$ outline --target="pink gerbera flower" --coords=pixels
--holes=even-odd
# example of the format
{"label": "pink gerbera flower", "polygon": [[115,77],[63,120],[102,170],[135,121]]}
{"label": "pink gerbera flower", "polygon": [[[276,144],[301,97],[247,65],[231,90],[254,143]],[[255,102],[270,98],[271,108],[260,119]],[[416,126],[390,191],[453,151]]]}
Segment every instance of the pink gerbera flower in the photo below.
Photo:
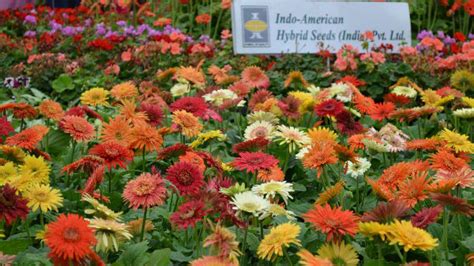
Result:
{"label": "pink gerbera flower", "polygon": [[253,173],[259,170],[269,169],[278,164],[278,160],[271,155],[265,153],[259,152],[243,152],[239,154],[240,157],[233,160],[232,164],[235,168],[239,170],[244,170]]}
{"label": "pink gerbera flower", "polygon": [[166,196],[166,190],[164,180],[157,174],[143,173],[135,179],[128,182],[124,189],[123,196],[124,199],[129,202],[130,207],[137,209],[141,207],[146,208],[154,206],[163,204],[165,200]]}

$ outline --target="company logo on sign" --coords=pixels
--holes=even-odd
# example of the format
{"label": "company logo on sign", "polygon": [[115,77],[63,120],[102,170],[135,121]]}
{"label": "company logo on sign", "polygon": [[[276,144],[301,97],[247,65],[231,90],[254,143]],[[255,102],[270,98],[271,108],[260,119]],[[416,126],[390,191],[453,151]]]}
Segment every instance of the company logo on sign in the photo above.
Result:
{"label": "company logo on sign", "polygon": [[243,47],[269,47],[270,45],[269,31],[268,14],[268,7],[264,6],[242,6],[243,28]]}

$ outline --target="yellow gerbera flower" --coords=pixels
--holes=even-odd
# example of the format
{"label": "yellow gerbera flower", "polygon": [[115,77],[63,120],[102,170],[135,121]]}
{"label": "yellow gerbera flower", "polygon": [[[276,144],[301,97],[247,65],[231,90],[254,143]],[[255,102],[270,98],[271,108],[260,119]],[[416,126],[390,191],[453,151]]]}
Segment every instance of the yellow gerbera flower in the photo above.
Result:
{"label": "yellow gerbera flower", "polygon": [[312,142],[317,142],[324,141],[337,142],[337,134],[333,131],[327,128],[323,127],[316,127],[308,130],[308,136],[311,138]]}
{"label": "yellow gerbera flower", "polygon": [[301,101],[301,103],[299,107],[299,113],[303,114],[306,111],[312,111],[314,104],[315,103],[313,95],[311,93],[299,91],[293,91],[289,92],[289,96],[290,95]]}
{"label": "yellow gerbera flower", "polygon": [[298,246],[301,246],[300,242],[297,238],[300,232],[300,228],[298,225],[291,223],[285,223],[272,228],[271,227],[270,233],[266,235],[259,245],[257,250],[257,254],[260,259],[268,260],[272,260],[279,256],[283,256],[283,248],[289,247],[292,243]]}
{"label": "yellow gerbera flower", "polygon": [[333,266],[334,264],[330,261],[327,259],[316,256],[312,254],[307,250],[303,249],[297,253],[300,258],[300,259],[299,263],[302,265],[307,266]]}
{"label": "yellow gerbera flower", "polygon": [[333,263],[337,265],[357,266],[359,261],[358,256],[356,252],[353,247],[349,244],[345,244],[343,241],[339,244],[335,243],[327,243],[322,246],[317,252],[321,258],[325,258],[329,260]]}
{"label": "yellow gerbera flower", "polygon": [[466,97],[462,97],[462,102],[468,105],[469,107],[474,108],[474,98]]}
{"label": "yellow gerbera flower", "polygon": [[89,227],[94,229],[96,238],[98,241],[96,245],[96,250],[99,252],[106,252],[110,251],[117,252],[119,249],[119,243],[122,241],[131,239],[132,235],[129,233],[128,228],[126,224],[120,223],[114,220],[109,220],[103,219],[95,218],[88,221],[90,222]]}
{"label": "yellow gerbera flower", "polygon": [[427,231],[413,226],[410,221],[399,221],[397,220],[390,225],[390,232],[387,236],[387,240],[390,241],[389,245],[395,245],[395,244],[403,246],[404,250],[406,251],[418,249],[425,251],[434,249],[438,244],[438,240],[434,238]]}
{"label": "yellow gerbera flower", "polygon": [[100,88],[96,87],[82,93],[80,99],[82,104],[95,106],[102,105],[108,105],[108,95],[111,93],[103,88]]}
{"label": "yellow gerbera flower", "polygon": [[367,237],[371,239],[374,239],[374,237],[378,237],[383,240],[385,240],[390,231],[391,227],[387,224],[383,224],[376,222],[361,222],[357,225],[359,225],[359,230],[358,232]]}
{"label": "yellow gerbera flower", "polygon": [[17,170],[13,163],[11,162],[9,162],[1,166],[0,167],[0,185],[4,185],[10,177],[17,175]]}
{"label": "yellow gerbera flower", "polygon": [[193,148],[195,148],[205,143],[210,140],[215,139],[216,139],[219,141],[223,141],[227,138],[226,137],[220,130],[212,130],[210,131],[198,134],[197,138],[189,145]]}
{"label": "yellow gerbera flower", "polygon": [[474,153],[474,143],[470,142],[467,135],[460,134],[446,128],[439,134],[439,138],[448,143],[446,145],[452,148],[457,152],[461,152]]}
{"label": "yellow gerbera flower", "polygon": [[0,145],[0,153],[2,156],[2,158],[15,163],[22,163],[26,155],[24,151],[20,148],[15,146],[4,145]]}
{"label": "yellow gerbera flower", "polygon": [[37,157],[29,155],[24,158],[24,163],[19,168],[19,175],[24,177],[28,177],[30,184],[49,184],[49,175],[51,170],[46,162],[43,157]]}
{"label": "yellow gerbera flower", "polygon": [[51,210],[57,211],[58,207],[62,207],[63,198],[59,190],[52,188],[48,185],[35,185],[26,191],[25,196],[28,200],[28,207],[35,211],[39,209],[43,212],[47,212]]}

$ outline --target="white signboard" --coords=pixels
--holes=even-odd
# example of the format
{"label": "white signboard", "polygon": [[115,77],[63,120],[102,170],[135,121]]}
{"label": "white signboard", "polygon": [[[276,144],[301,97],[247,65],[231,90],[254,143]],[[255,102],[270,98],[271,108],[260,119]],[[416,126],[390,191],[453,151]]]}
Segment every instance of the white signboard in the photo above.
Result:
{"label": "white signboard", "polygon": [[313,0],[234,0],[232,6],[232,13],[234,52],[238,54],[268,54],[291,53],[315,53],[319,51],[321,44],[334,53],[345,44],[350,44],[361,49],[361,37],[364,32],[371,30],[374,34],[374,45],[387,44],[392,44],[396,53],[401,44],[411,44],[411,30],[408,3],[331,2],[320,2]]}

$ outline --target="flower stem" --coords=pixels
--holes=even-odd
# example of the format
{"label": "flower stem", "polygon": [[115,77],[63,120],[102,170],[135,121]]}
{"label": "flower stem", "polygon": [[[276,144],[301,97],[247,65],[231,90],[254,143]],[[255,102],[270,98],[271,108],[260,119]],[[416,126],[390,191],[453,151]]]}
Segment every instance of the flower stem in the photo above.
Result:
{"label": "flower stem", "polygon": [[242,251],[241,260],[240,264],[242,265],[245,257],[246,245],[247,241],[248,229],[249,226],[247,225],[244,230],[244,236],[242,244]]}
{"label": "flower stem", "polygon": [[406,263],[406,258],[402,255],[400,250],[398,246],[399,245],[394,245],[396,252],[402,262],[402,263]]}
{"label": "flower stem", "polygon": [[142,154],[142,171],[145,172],[146,164],[146,157],[145,159],[146,154],[145,147],[143,147]]}
{"label": "flower stem", "polygon": [[449,258],[448,242],[448,228],[449,216],[449,212],[446,207],[444,210],[443,221],[443,228],[442,241],[445,254],[445,259],[447,262]]}
{"label": "flower stem", "polygon": [[141,232],[140,241],[143,241],[145,232],[146,219],[147,213],[147,207],[145,207],[144,210],[142,225]]}
{"label": "flower stem", "polygon": [[44,216],[42,211],[40,209],[40,223],[42,228],[44,228],[45,223],[44,222]]}
{"label": "flower stem", "polygon": [[286,249],[284,249],[283,252],[286,259],[288,263],[288,265],[293,266],[293,264],[290,258]]}

